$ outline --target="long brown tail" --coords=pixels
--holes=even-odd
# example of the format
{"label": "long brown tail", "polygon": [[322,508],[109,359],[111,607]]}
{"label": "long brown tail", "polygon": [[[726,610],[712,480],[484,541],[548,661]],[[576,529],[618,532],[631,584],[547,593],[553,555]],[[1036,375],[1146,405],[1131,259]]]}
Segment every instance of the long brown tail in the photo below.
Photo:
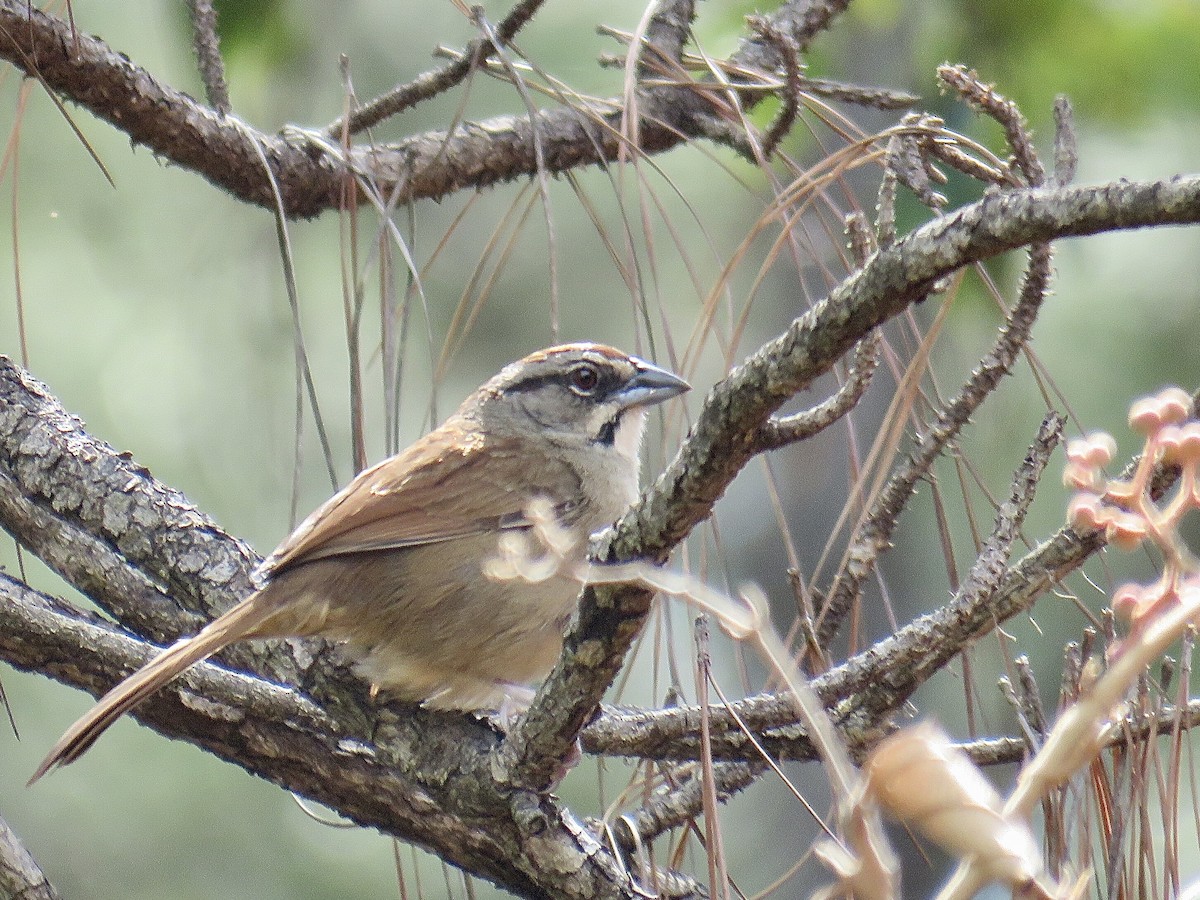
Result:
{"label": "long brown tail", "polygon": [[254,635],[255,631],[275,610],[268,604],[260,602],[262,595],[255,593],[210,623],[194,636],[180,640],[164,650],[142,668],[118,684],[100,699],[95,706],[72,725],[47,754],[29,781],[30,786],[53,768],[74,762],[119,718],[190,666],[209,657],[231,643]]}

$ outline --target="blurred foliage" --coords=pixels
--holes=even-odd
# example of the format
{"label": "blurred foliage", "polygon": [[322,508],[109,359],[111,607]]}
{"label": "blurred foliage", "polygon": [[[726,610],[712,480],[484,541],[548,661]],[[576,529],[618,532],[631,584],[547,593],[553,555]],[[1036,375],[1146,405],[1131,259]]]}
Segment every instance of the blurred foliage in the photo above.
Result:
{"label": "blurred foliage", "polygon": [[917,60],[931,65],[946,59],[966,61],[1023,103],[1033,120],[1045,120],[1056,93],[1068,93],[1080,115],[1093,122],[1130,127],[1143,125],[1176,106],[1192,106],[1200,88],[1200,55],[1196,51],[1196,36],[1200,31],[1200,4],[1187,0],[1050,0],[1037,4],[943,0],[916,5],[921,21],[915,46]]}
{"label": "blurred foliage", "polygon": [[[268,64],[284,71],[296,71],[299,62],[311,53],[318,35],[290,15],[296,13],[296,4],[278,0],[214,0],[222,51],[227,63],[235,65],[247,57],[252,58],[260,65]],[[191,34],[190,17],[182,23],[183,34],[189,38]]]}

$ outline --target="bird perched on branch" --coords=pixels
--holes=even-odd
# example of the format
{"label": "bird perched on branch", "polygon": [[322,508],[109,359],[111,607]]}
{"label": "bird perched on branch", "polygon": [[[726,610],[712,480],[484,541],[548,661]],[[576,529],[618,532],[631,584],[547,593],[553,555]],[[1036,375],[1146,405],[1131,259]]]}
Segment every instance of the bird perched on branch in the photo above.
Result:
{"label": "bird perched on branch", "polygon": [[[509,365],[470,395],[445,423],[400,453],[364,471],[316,511],[264,561],[257,573],[260,588],[192,637],[178,641],[110,691],[65,733],[39,766],[31,783],[54,767],[77,760],[113,722],[181,672],[232,643],[251,638],[320,637],[344,643],[359,672],[378,689],[431,707],[470,710],[497,709],[521,695],[522,686],[543,678],[556,661],[581,585],[567,573],[536,582],[490,579],[483,570],[504,534],[532,528],[527,512],[531,503],[547,501],[558,524],[586,536],[613,522],[637,497],[640,446],[648,407],[683,393],[689,386],[674,374],[605,345],[581,343],[548,348]],[[582,563],[586,543],[580,540],[575,551]]]}

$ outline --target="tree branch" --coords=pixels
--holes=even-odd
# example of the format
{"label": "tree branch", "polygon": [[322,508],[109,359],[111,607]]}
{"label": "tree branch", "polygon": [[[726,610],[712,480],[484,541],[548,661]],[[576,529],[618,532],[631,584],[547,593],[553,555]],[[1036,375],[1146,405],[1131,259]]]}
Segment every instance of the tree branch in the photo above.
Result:
{"label": "tree branch", "polygon": [[[613,823],[612,830],[619,845],[627,851],[650,841],[662,833],[694,819],[702,809],[702,774],[697,766],[689,763],[682,767],[682,778],[665,792],[657,792],[646,805],[623,816]],[[1168,705],[1159,707],[1148,713],[1132,713],[1126,716],[1121,727],[1113,727],[1105,746],[1111,748],[1132,745],[1151,737],[1172,734],[1200,726],[1200,699],[1192,699],[1181,707]],[[956,746],[979,767],[1021,763],[1033,750],[1025,737],[1004,736],[959,742]],[[718,799],[723,803],[753,783],[767,768],[762,762],[727,761],[718,763],[713,767]],[[799,760],[815,760],[817,753],[805,737],[793,742],[795,752],[778,757]]]}
{"label": "tree branch", "polygon": [[221,115],[231,112],[231,107],[223,60],[220,53],[219,38],[217,27],[217,15],[212,0],[188,0],[193,28],[193,47],[209,104]]}
{"label": "tree branch", "polygon": [[[343,133],[357,134],[429,98],[445,91],[460,83],[476,68],[496,53],[498,49],[491,41],[480,39],[472,42],[460,56],[449,64],[433,71],[425,73],[407,84],[401,85],[355,109],[348,117],[340,117],[324,129],[330,140],[341,140]],[[500,23],[496,30],[501,43],[506,45],[536,13],[545,0],[521,0]]]}
{"label": "tree branch", "polygon": [[[281,786],[336,809],[350,820],[427,848],[448,861],[519,894],[532,897],[638,897],[628,875],[586,829],[554,797],[497,791],[486,767],[489,747],[498,740],[494,732],[469,716],[433,713],[416,708],[383,708],[369,725],[318,706],[295,690],[205,663],[195,666],[139,707],[134,716],[163,734],[184,739]],[[18,668],[40,672],[97,695],[149,660],[154,649],[4,575],[0,575],[0,656]]]}
{"label": "tree branch", "polygon": [[[883,732],[880,724],[969,641],[1031,607],[1035,600],[1104,545],[1102,534],[1080,535],[1065,527],[1006,571],[996,591],[988,597],[959,595],[936,611],[920,618],[813,680],[813,687],[834,716],[852,750],[866,746]],[[700,708],[675,707],[661,710],[619,710],[589,726],[583,733],[584,748],[590,752],[654,759],[697,760]],[[772,756],[783,759],[812,759],[815,752],[795,720],[794,708],[787,697],[765,693],[733,703],[736,717],[719,705],[709,709],[713,758],[745,761],[754,751],[738,723],[740,717]]]}
{"label": "tree branch", "polygon": [[48,880],[32,856],[5,821],[0,818],[0,895],[17,900],[60,900],[61,895]]}
{"label": "tree branch", "polygon": [[[479,123],[463,123],[451,131],[417,134],[395,143],[351,148],[346,158],[328,137],[294,128],[271,136],[230,115],[223,115],[162,82],[96,37],[73,33],[69,24],[20,0],[0,0],[0,57],[52,90],[83,106],[159,156],[194,172],[246,202],[273,210],[272,177],[278,184],[286,216],[305,218],[342,205],[346,170],[361,174],[381,194],[401,204],[424,198],[437,199],[464,188],[481,188],[539,173],[539,147],[545,172],[556,173],[617,159],[622,149],[656,154],[713,131],[704,124],[720,118],[711,101],[713,86],[644,88],[639,99],[638,147],[629,148],[622,128],[623,104],[618,98],[581,107],[541,110],[534,116],[502,116]],[[796,36],[802,50],[846,3],[811,5],[793,0],[768,17],[775,27]],[[772,72],[781,62],[775,49],[752,38],[727,62],[732,68]],[[513,29],[523,23],[524,3],[514,11]],[[267,158],[272,173],[265,173],[261,158]]]}
{"label": "tree branch", "polygon": [[[9,532],[62,577],[136,632],[159,642],[173,641],[224,611],[253,590],[250,576],[260,557],[192,505],[180,492],[156,480],[146,469],[87,433],[79,419],[67,412],[45,387],[5,356],[0,356],[0,520]],[[281,680],[297,680],[300,670],[285,652],[264,653],[245,644],[223,658]]]}
{"label": "tree branch", "polygon": [[874,570],[879,555],[891,546],[891,540],[902,510],[914,494],[918,480],[923,478],[951,441],[957,437],[975,412],[1012,368],[1029,339],[1038,314],[1047,295],[1051,276],[1052,254],[1048,243],[1036,243],[1031,248],[1020,295],[997,339],[956,395],[940,409],[934,423],[925,430],[903,464],[898,466],[855,531],[845,555],[845,568],[839,572],[818,614],[811,643],[818,648],[828,646],[852,604],[859,598],[862,585]]}

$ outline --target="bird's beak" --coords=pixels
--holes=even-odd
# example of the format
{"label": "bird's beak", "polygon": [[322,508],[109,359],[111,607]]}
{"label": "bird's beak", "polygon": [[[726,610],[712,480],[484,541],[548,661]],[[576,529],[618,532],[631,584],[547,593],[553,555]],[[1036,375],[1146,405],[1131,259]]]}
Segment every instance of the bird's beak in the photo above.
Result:
{"label": "bird's beak", "polygon": [[690,384],[667,370],[641,360],[634,360],[637,369],[636,373],[617,394],[623,408],[643,407],[657,404],[690,390]]}

